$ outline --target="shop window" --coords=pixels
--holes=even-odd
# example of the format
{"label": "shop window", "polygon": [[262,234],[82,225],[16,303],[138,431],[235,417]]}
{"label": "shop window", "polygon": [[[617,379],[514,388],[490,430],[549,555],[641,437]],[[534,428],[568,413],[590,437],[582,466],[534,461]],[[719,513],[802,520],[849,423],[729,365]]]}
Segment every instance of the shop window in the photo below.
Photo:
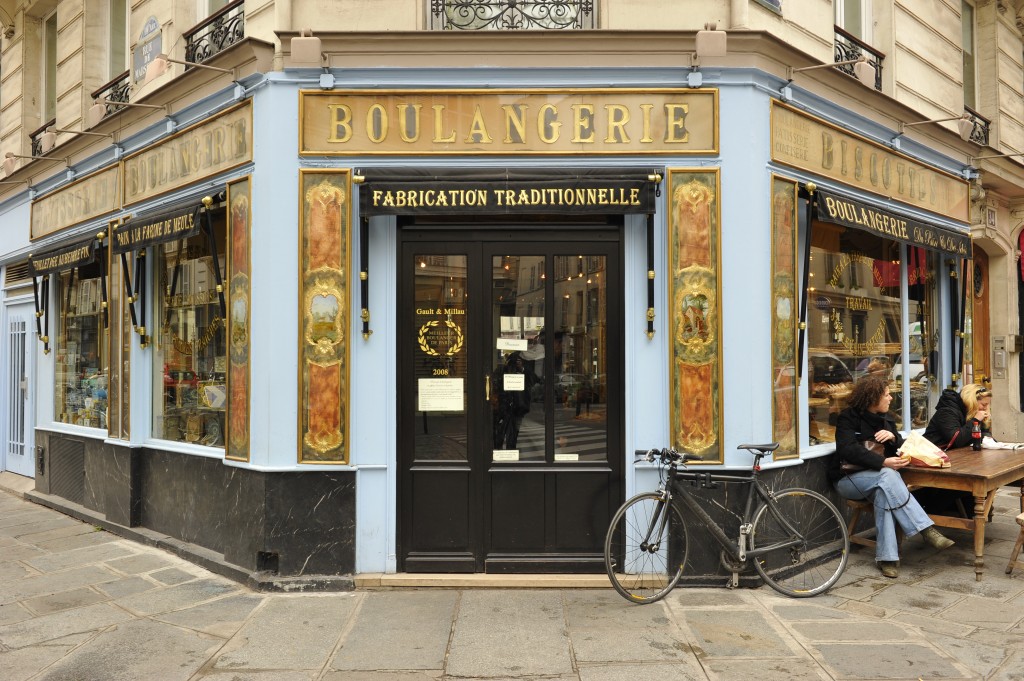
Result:
{"label": "shop window", "polygon": [[57,280],[56,308],[58,325],[55,343],[55,398],[54,421],[93,428],[106,428],[108,396],[108,346],[102,316],[102,287],[101,270],[98,262],[55,275]]}
{"label": "shop window", "polygon": [[961,6],[963,83],[964,105],[971,108],[976,108],[976,75],[975,52],[975,7],[966,1],[962,1]]}
{"label": "shop window", "polygon": [[183,240],[164,243],[155,247],[157,289],[161,294],[155,302],[157,328],[154,337],[154,384],[153,437],[213,447],[224,447],[224,417],[226,402],[226,355],[225,326],[218,290],[218,270],[223,275],[225,264],[225,218],[223,210],[212,210],[211,216],[218,257],[216,263],[212,255],[214,251],[207,234],[201,233]]}
{"label": "shop window", "polygon": [[[878,372],[892,377],[892,366],[901,353],[900,317],[900,245],[863,231],[847,229],[831,224],[815,223],[811,230],[812,245],[810,267],[814,289],[809,292],[809,311],[807,320],[809,397],[809,434],[811,443],[832,442],[838,413],[844,408],[854,381],[862,375]],[[824,266],[832,262],[831,270]]]}

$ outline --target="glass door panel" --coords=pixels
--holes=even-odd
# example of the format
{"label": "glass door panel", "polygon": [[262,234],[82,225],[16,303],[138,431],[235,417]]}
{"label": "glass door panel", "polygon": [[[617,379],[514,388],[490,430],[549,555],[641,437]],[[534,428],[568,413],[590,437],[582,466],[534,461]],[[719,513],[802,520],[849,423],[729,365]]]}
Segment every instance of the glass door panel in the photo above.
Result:
{"label": "glass door panel", "polygon": [[491,404],[491,431],[493,435],[492,461],[518,462],[546,460],[545,412],[547,396],[544,379],[545,354],[542,335],[546,305],[544,266],[545,256],[502,255],[491,257],[492,334],[489,397]]}
{"label": "glass door panel", "polygon": [[553,388],[555,402],[554,417],[554,461],[559,462],[582,461],[607,461],[608,449],[607,388],[607,257],[603,255],[554,256],[554,281]]}
{"label": "glass door panel", "polygon": [[416,398],[416,411],[421,422],[416,426],[415,461],[468,461],[467,378],[468,360],[467,343],[469,339],[467,299],[467,257],[463,255],[416,254],[413,259],[414,296],[416,333],[411,340],[417,347],[413,349]]}

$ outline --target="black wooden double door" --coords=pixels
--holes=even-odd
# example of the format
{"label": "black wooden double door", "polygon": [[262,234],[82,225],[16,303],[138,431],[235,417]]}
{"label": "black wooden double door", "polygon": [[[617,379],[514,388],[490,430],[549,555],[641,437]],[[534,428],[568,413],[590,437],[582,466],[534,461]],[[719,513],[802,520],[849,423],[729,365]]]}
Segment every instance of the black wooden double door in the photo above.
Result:
{"label": "black wooden double door", "polygon": [[400,569],[407,572],[601,572],[603,537],[623,494],[623,362],[621,228],[576,226],[545,228],[399,229],[399,547]]}

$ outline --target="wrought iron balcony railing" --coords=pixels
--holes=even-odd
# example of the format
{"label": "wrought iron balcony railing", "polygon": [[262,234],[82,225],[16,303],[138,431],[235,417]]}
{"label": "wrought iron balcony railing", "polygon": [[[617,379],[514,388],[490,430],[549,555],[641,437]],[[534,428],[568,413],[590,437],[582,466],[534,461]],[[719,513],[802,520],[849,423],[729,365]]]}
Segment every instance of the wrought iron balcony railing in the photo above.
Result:
{"label": "wrought iron balcony railing", "polygon": [[[867,58],[867,63],[875,68],[875,89],[882,91],[882,65],[885,58],[884,54],[857,38],[840,27],[835,26],[835,46],[834,53],[835,61],[838,62],[858,59],[863,55]],[[834,66],[839,70],[852,76],[855,75],[852,63]]]}
{"label": "wrought iron balcony railing", "polygon": [[[91,93],[93,100],[101,100],[105,99],[114,102],[122,102],[126,103],[130,101],[129,95],[131,87],[130,75],[130,71],[126,70],[107,83],[101,86]],[[106,115],[112,114],[124,108],[125,107],[112,103],[107,103],[106,106],[107,111]]]}
{"label": "wrought iron balcony railing", "polygon": [[989,141],[991,121],[990,121],[968,107],[964,106],[964,112],[974,124],[968,141],[975,143],[982,146],[989,146]]}
{"label": "wrought iron balcony railing", "polygon": [[239,42],[245,37],[244,0],[235,0],[182,34],[186,41],[185,61],[202,63],[234,44]]}
{"label": "wrought iron balcony railing", "polygon": [[41,139],[43,134],[47,128],[56,124],[56,119],[51,119],[36,130],[30,133],[29,136],[31,143],[31,156],[42,156],[43,152],[41,144]]}
{"label": "wrought iron balcony railing", "polygon": [[430,0],[429,20],[431,30],[458,30],[467,31],[490,30],[510,31],[515,30],[574,30],[591,29],[596,27],[595,3],[591,0]]}

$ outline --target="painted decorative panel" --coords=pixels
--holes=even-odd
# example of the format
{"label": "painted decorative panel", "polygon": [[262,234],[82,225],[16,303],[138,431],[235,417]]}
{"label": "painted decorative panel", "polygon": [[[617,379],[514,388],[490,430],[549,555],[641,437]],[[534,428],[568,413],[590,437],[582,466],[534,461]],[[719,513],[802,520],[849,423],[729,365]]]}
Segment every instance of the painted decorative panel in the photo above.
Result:
{"label": "painted decorative panel", "polygon": [[350,292],[347,284],[351,255],[351,175],[349,170],[300,170],[300,297],[299,458],[299,463],[348,463],[348,405]]}
{"label": "painted decorative panel", "polygon": [[251,242],[251,181],[248,177],[228,185],[228,274],[229,290],[228,311],[229,315],[228,334],[228,386],[226,459],[248,461],[250,457],[249,442],[251,314]]}
{"label": "painted decorative panel", "polygon": [[798,457],[798,399],[796,361],[797,335],[796,260],[797,208],[797,184],[793,181],[773,176],[772,187],[771,240],[772,244],[771,267],[772,314],[772,369],[773,387],[772,410],[772,439],[781,444],[774,454],[774,460]]}
{"label": "painted decorative panel", "polygon": [[706,463],[720,463],[722,459],[721,436],[723,431],[722,416],[720,256],[720,204],[719,173],[717,169],[668,169],[668,184],[671,201],[668,237],[670,353],[670,408],[671,442],[673,447],[701,455]]}

